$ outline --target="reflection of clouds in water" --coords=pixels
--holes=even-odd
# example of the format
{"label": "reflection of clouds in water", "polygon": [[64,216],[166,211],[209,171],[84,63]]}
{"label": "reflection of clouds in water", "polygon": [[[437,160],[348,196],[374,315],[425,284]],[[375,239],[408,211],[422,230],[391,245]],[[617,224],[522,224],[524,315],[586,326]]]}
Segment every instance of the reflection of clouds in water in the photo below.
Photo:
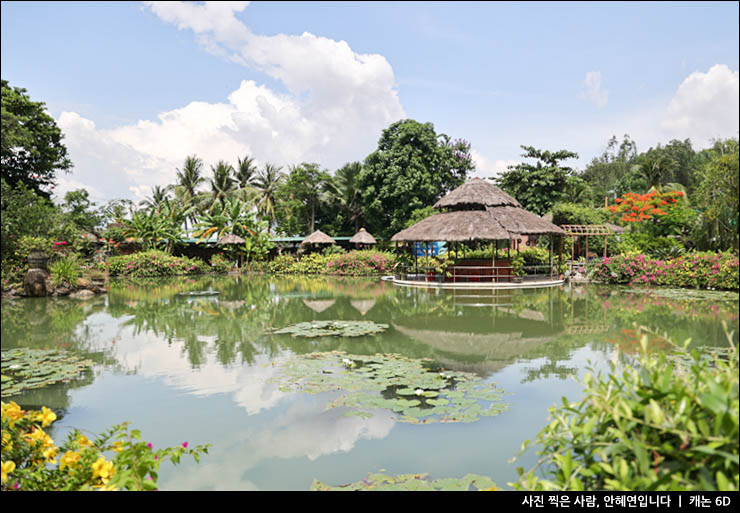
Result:
{"label": "reflection of clouds in water", "polygon": [[[198,465],[179,468],[172,478],[160,484],[166,489],[182,490],[197,489],[232,490],[254,490],[256,485],[247,479],[240,480],[238,476],[243,476],[261,463],[274,458],[288,459],[306,457],[313,462],[322,456],[340,452],[350,452],[359,439],[381,439],[388,436],[395,423],[392,414],[382,410],[374,412],[374,416],[368,419],[354,416],[344,416],[344,408],[325,410],[326,400],[316,397],[305,396],[306,400],[295,402],[281,415],[257,431],[245,430],[235,433],[230,440],[221,440]],[[224,477],[224,468],[232,470]]]}
{"label": "reflection of clouds in water", "polygon": [[210,350],[214,338],[198,337],[207,344],[202,363],[195,369],[188,360],[187,353],[182,342],[174,341],[170,344],[151,332],[134,335],[130,329],[124,329],[114,350],[117,362],[126,372],[135,372],[138,376],[162,378],[166,385],[187,391],[198,396],[208,396],[216,394],[232,394],[235,402],[246,409],[249,414],[254,414],[274,406],[289,394],[280,391],[277,385],[267,381],[278,373],[279,365],[289,354],[282,357],[272,357],[265,355],[255,355],[253,364],[236,363],[226,366],[218,362],[215,352]]}

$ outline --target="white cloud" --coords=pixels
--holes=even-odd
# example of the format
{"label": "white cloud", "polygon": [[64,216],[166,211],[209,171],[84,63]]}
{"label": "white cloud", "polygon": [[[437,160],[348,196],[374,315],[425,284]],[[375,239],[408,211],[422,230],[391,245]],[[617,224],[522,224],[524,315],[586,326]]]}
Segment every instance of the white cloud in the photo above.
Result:
{"label": "white cloud", "polygon": [[608,102],[609,91],[602,88],[601,79],[601,72],[596,71],[586,73],[582,94],[585,98],[601,108],[605,107]]}
{"label": "white cloud", "polygon": [[498,177],[508,170],[508,166],[516,165],[522,162],[521,161],[515,160],[498,160],[492,161],[490,160],[475,149],[471,149],[471,155],[476,167],[475,171],[471,175],[472,177],[485,178],[493,178]]}
{"label": "white cloud", "polygon": [[690,138],[696,145],[707,146],[712,138],[723,138],[737,136],[739,125],[739,105],[740,83],[738,71],[732,71],[727,65],[719,64],[710,68],[706,73],[700,72],[691,73],[679,86],[667,109],[667,114],[661,125],[665,133],[672,138]]}
{"label": "white cloud", "polygon": [[107,200],[124,196],[142,199],[149,194],[152,186],[172,183],[186,156],[196,154],[203,159],[207,170],[220,159],[235,163],[237,157],[251,155],[260,165],[266,162],[287,166],[305,161],[316,162],[329,169],[336,169],[348,161],[361,160],[373,150],[382,129],[405,116],[398,97],[393,70],[382,55],[355,53],[347,43],[309,34],[262,36],[253,34],[235,15],[246,7],[248,2],[207,2],[201,5],[181,2],[149,2],[145,5],[162,20],[193,31],[201,44],[210,51],[267,74],[283,83],[288,93],[277,92],[255,82],[246,80],[221,103],[194,102],[159,115],[157,120],[141,120],[134,124],[108,130],[98,130],[93,122],[71,112],[63,112],[59,120],[71,158],[75,163],[75,179],[97,189]]}

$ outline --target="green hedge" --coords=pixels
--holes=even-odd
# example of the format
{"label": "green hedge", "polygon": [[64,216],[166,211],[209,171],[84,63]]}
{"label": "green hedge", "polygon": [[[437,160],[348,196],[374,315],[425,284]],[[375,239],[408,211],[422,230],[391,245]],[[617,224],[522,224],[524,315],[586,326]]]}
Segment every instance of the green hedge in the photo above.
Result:
{"label": "green hedge", "polygon": [[97,266],[101,269],[108,271],[111,276],[154,277],[158,276],[203,274],[211,270],[208,265],[200,260],[183,257],[175,257],[167,253],[157,250],[151,250],[128,255],[112,257]]}
{"label": "green hedge", "polygon": [[329,254],[313,253],[303,256],[298,260],[289,255],[282,255],[277,257],[267,265],[268,271],[273,274],[325,274],[358,276],[369,275],[384,275],[392,273],[397,259],[393,253],[373,250],[357,250],[339,254]]}

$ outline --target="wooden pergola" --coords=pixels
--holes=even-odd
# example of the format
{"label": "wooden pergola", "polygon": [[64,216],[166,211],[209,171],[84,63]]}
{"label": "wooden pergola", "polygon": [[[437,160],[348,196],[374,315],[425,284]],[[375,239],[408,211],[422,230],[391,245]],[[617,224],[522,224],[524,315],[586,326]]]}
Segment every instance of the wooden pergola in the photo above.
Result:
{"label": "wooden pergola", "polygon": [[[605,224],[595,224],[593,225],[560,225],[566,236],[573,237],[585,237],[585,248],[586,258],[588,258],[588,236],[604,236],[604,245],[603,256],[606,257],[607,253],[607,237],[617,233],[614,229]],[[572,260],[575,260],[575,242],[572,247]]]}

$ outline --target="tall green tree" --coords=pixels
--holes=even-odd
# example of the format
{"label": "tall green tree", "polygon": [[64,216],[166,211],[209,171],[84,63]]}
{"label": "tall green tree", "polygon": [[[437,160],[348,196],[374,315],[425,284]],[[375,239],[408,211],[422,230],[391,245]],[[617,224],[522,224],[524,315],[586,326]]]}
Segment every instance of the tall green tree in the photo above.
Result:
{"label": "tall green tree", "polygon": [[359,162],[352,162],[345,165],[336,171],[335,175],[326,183],[326,189],[329,201],[334,202],[338,207],[350,228],[356,233],[364,221],[362,192],[359,186],[359,176],[362,170],[362,164]]}
{"label": "tall green tree", "polygon": [[602,155],[594,158],[586,167],[581,176],[589,185],[593,192],[593,196],[598,204],[606,196],[611,200],[631,190],[621,190],[623,178],[629,175],[632,168],[636,166],[637,150],[636,144],[626,133],[621,142],[614,136],[608,141],[607,146]]}
{"label": "tall green tree", "polygon": [[550,211],[553,205],[566,197],[566,188],[569,183],[569,179],[574,173],[573,169],[562,164],[563,161],[574,158],[578,158],[578,154],[567,150],[561,150],[554,152],[539,149],[529,146],[521,146],[525,151],[522,157],[536,160],[535,164],[523,163],[513,166],[509,166],[507,172],[495,179],[497,185],[516,198],[525,209],[539,215],[543,215]]}
{"label": "tall green tree", "polygon": [[196,223],[195,216],[205,195],[197,189],[207,180],[203,175],[203,161],[195,155],[187,156],[181,169],[177,169],[177,180],[173,187],[175,198],[185,209],[192,207],[191,213],[184,221],[186,230],[189,222],[191,226]]}
{"label": "tall green tree", "polygon": [[309,234],[316,230],[316,216],[321,204],[326,202],[326,188],[331,178],[328,172],[320,169],[319,163],[303,163],[297,166],[292,166],[277,192],[278,209],[282,217],[289,221],[291,233],[297,231],[301,234]]}
{"label": "tall green tree", "polygon": [[695,231],[694,240],[705,249],[722,250],[733,249],[738,250],[738,223],[740,218],[738,192],[740,185],[738,139],[717,140],[712,148],[703,152],[704,163],[699,172],[698,182],[693,201],[700,211],[700,222]]}
{"label": "tall green tree", "polygon": [[211,166],[213,177],[209,179],[210,190],[208,192],[207,198],[208,208],[213,209],[216,204],[224,205],[225,201],[231,197],[236,191],[236,182],[233,177],[234,170],[232,166],[225,161],[220,160],[215,167]]}
{"label": "tall green tree", "polygon": [[150,196],[139,202],[139,205],[148,210],[158,210],[161,206],[169,197],[170,186],[160,186],[156,185],[152,187],[152,192]]}
{"label": "tall green tree", "polygon": [[371,232],[382,238],[388,238],[402,229],[410,215],[415,210],[433,204],[445,194],[463,183],[474,166],[470,152],[470,144],[462,139],[452,140],[445,134],[437,134],[432,123],[422,123],[409,119],[394,123],[382,132],[377,149],[365,159],[363,169],[358,178],[358,185],[363,194],[364,212]]}
{"label": "tall green tree", "polygon": [[73,166],[72,162],[67,155],[67,149],[62,143],[63,135],[53,118],[46,113],[44,102],[32,102],[25,89],[11,86],[6,80],[1,80],[2,96],[0,143],[0,160],[3,179],[12,187],[22,182],[31,190],[47,198],[50,198],[50,189],[54,186],[57,171],[70,172]]}
{"label": "tall green tree", "polygon": [[86,232],[94,232],[101,222],[101,217],[99,213],[95,208],[95,203],[90,200],[88,191],[85,189],[77,189],[66,193],[64,197],[64,201],[61,206],[62,210],[69,219],[77,228]]}
{"label": "tall green tree", "polygon": [[284,178],[284,176],[281,171],[281,167],[267,162],[259,172],[255,178],[254,185],[258,192],[258,202],[257,206],[258,212],[262,217],[268,219],[270,229],[276,221],[275,210],[275,202],[278,189]]}

